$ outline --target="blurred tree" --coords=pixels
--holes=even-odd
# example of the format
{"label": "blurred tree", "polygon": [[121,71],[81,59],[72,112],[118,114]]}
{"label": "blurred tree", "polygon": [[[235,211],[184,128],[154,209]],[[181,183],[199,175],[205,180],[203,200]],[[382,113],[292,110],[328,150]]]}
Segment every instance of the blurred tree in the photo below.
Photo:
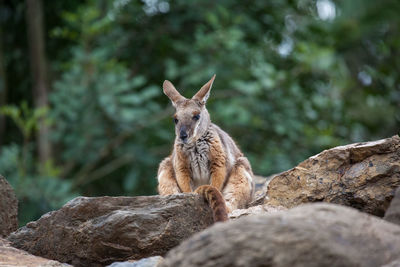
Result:
{"label": "blurred tree", "polygon": [[[2,48],[2,40],[1,38],[2,32],[0,28],[0,107],[5,105],[7,101],[7,84],[4,65],[4,60]],[[6,126],[6,122],[4,117],[0,115],[0,149],[1,151],[1,146],[3,142],[5,136]]]}
{"label": "blurred tree", "polygon": [[[0,107],[5,105],[7,102],[7,84],[5,66],[5,60],[3,54],[3,30],[2,23],[0,23]],[[5,138],[6,125],[6,121],[4,117],[0,115],[0,151]],[[2,4],[3,0],[0,0],[0,15],[2,12]]]}
{"label": "blurred tree", "polygon": [[[3,46],[4,64],[7,71],[7,84],[12,86],[12,90],[8,90],[7,103],[7,110],[11,107],[14,115],[8,114],[7,129],[0,151],[0,173],[6,177],[14,188],[19,200],[19,219],[21,225],[39,217],[45,212],[59,207],[78,193],[71,190],[71,182],[60,178],[60,168],[55,165],[54,158],[44,164],[39,162],[36,155],[38,150],[33,138],[38,135],[37,128],[39,121],[44,116],[38,116],[44,109],[32,109],[28,107],[33,105],[32,83],[33,75],[26,75],[30,72],[29,65],[29,53],[27,37],[27,27],[26,1],[2,0],[0,4],[0,28],[5,30],[1,36]],[[52,59],[47,71],[48,77],[53,78],[53,67],[66,59],[69,53],[65,53],[65,48],[71,44],[67,41],[52,40],[46,30],[43,35],[48,45],[46,51]],[[79,0],[71,0],[69,1],[47,1],[44,10],[46,14],[46,23],[50,28],[61,23],[61,15],[54,10],[62,10],[69,11],[78,7],[78,3],[83,3]],[[29,135],[24,134],[27,129],[31,129]],[[7,111],[0,112],[0,117],[4,118],[3,114]],[[20,104],[26,100],[27,104]]]}
{"label": "blurred tree", "polygon": [[[45,47],[43,19],[42,0],[26,0],[26,16],[28,32],[28,39],[30,51],[30,59],[31,73],[33,77],[33,96],[36,108],[48,107],[48,89],[47,72],[45,52]],[[51,159],[51,145],[49,136],[50,134],[50,130],[49,126],[45,124],[43,120],[40,123],[39,131],[37,137],[37,143],[39,158],[41,163],[44,164]]]}

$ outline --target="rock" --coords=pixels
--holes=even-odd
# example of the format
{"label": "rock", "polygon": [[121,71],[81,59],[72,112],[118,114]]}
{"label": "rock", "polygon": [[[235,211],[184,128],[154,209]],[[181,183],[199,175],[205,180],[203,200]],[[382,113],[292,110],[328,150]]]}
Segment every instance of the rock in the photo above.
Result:
{"label": "rock", "polygon": [[259,190],[261,191],[256,191],[251,202],[248,205],[248,207],[258,206],[259,205],[264,204],[266,196],[266,190]]}
{"label": "rock", "polygon": [[287,208],[280,206],[271,206],[267,204],[263,205],[259,205],[250,207],[246,209],[238,209],[234,210],[228,215],[230,220],[231,218],[232,220],[251,215],[265,214],[285,210],[287,210]]}
{"label": "rock", "polygon": [[152,257],[146,258],[133,262],[116,262],[106,267],[159,267],[163,260],[163,257],[159,256],[154,256]]}
{"label": "rock", "polygon": [[400,186],[396,191],[395,196],[390,204],[390,205],[385,214],[384,219],[390,222],[400,225]]}
{"label": "rock", "polygon": [[387,264],[380,266],[383,267],[400,267],[400,259],[399,259],[397,260],[396,260]]}
{"label": "rock", "polygon": [[305,266],[341,266],[361,266],[365,267],[380,266],[394,262],[399,259],[400,243],[400,226],[385,221],[379,218],[363,213],[351,208],[333,204],[323,203],[308,204],[288,210],[265,215],[250,216],[224,223],[218,223],[202,232],[195,235],[170,251],[161,265],[162,267],[173,266],[198,267],[217,266],[277,266],[282,267]]}
{"label": "rock", "polygon": [[8,237],[14,247],[27,251],[33,254],[62,262],[70,263],[75,266],[103,266],[118,261],[135,260],[150,256],[163,255],[169,250],[194,233],[200,231],[213,224],[212,211],[201,196],[194,194],[181,194],[164,197],[160,196],[136,197],[97,197],[93,198],[79,197],[70,201],[59,210],[47,213],[37,221],[29,223]]}
{"label": "rock", "polygon": [[27,267],[67,267],[71,265],[64,264],[54,261],[32,255],[24,251],[19,250],[10,246],[9,242],[5,240],[0,238],[0,266]]}
{"label": "rock", "polygon": [[327,150],[304,161],[294,168],[273,177],[269,183],[266,197],[263,203],[275,206],[280,205],[290,208],[309,202],[329,202],[353,207],[362,211],[382,217],[387,209],[396,189],[400,184],[400,139],[397,135],[393,137],[373,142],[352,144]]}
{"label": "rock", "polygon": [[253,178],[254,183],[255,187],[255,192],[262,191],[266,184],[272,177],[270,176],[266,177],[259,175],[254,175]]}
{"label": "rock", "polygon": [[7,237],[11,232],[15,231],[18,227],[18,220],[17,216],[18,212],[18,202],[13,189],[4,177],[0,175],[0,237]]}

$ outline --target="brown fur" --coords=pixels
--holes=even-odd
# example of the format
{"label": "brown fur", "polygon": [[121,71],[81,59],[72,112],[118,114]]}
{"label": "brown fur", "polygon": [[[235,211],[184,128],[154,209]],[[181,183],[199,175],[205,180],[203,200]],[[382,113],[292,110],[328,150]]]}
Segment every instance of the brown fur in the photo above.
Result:
{"label": "brown fur", "polygon": [[176,110],[174,117],[176,137],[172,154],[161,162],[158,173],[158,190],[160,195],[166,195],[180,193],[196,192],[204,196],[213,210],[214,218],[218,220],[225,220],[226,213],[238,208],[244,208],[251,200],[254,187],[252,179],[253,175],[249,161],[243,155],[230,136],[216,125],[211,122],[209,114],[205,106],[215,77],[215,74],[210,81],[204,85],[192,99],[187,99],[180,95],[170,81],[165,81],[163,85],[164,92],[170,99]]}
{"label": "brown fur", "polygon": [[203,196],[207,201],[211,208],[213,212],[213,217],[215,222],[220,222],[227,221],[228,219],[227,209],[225,203],[225,201],[220,191],[216,188],[212,186],[208,185],[202,185],[195,190],[195,193],[197,193]]}

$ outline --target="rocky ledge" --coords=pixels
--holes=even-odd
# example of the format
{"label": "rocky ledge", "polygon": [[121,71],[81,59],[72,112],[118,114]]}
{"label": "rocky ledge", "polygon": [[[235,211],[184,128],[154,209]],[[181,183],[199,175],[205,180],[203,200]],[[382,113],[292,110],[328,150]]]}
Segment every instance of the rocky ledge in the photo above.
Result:
{"label": "rocky ledge", "polygon": [[13,231],[17,230],[18,226],[17,214],[18,212],[18,202],[13,189],[4,177],[0,175],[0,237],[5,237],[9,235]]}
{"label": "rocky ledge", "polygon": [[11,246],[7,240],[0,238],[0,266],[5,267],[5,266],[20,267],[71,267],[71,265],[65,264],[60,263],[55,261],[32,255],[24,251],[15,248]]}
{"label": "rocky ledge", "polygon": [[364,212],[382,217],[387,209],[394,195],[396,188],[400,186],[400,139],[398,135],[394,137],[372,142],[358,143],[333,148],[322,152],[304,161],[294,168],[273,177],[268,184],[263,203],[274,206],[283,206],[287,208],[291,208],[304,203],[315,202],[326,202],[339,204],[352,207]]}
{"label": "rocky ledge", "polygon": [[337,205],[324,203],[308,204],[288,210],[265,215],[249,216],[225,223],[219,223],[202,232],[195,235],[170,251],[161,266],[166,267],[197,267],[217,266],[221,267],[248,266],[278,266],[282,267],[305,266],[313,267],[324,266],[361,266],[368,267],[381,266],[400,260],[400,226],[385,221],[379,218],[358,211],[354,209]]}
{"label": "rocky ledge", "polygon": [[[187,266],[400,266],[400,137],[394,137],[373,142],[359,143],[330,149],[308,159],[292,169],[274,176],[267,182],[260,184],[257,197],[246,210],[236,210],[231,213],[229,222],[213,224],[212,212],[203,199],[196,194],[181,194],[165,197],[159,196],[137,197],[98,197],[94,198],[80,197],[70,201],[60,209],[43,215],[39,220],[27,224],[7,237],[10,243],[0,239],[0,266],[63,266],[60,262],[78,266],[105,266],[110,264],[114,267]],[[16,228],[16,200],[12,190],[2,177],[0,177],[0,206],[0,230],[4,236]],[[26,252],[46,258],[38,258]],[[30,260],[34,263],[23,265]]]}
{"label": "rocky ledge", "polygon": [[24,250],[35,255],[71,264],[75,266],[103,266],[118,261],[122,261],[130,259],[135,260],[151,256],[162,255],[185,239],[195,233],[205,229],[213,223],[212,211],[201,197],[195,194],[185,195],[181,194],[165,197],[158,196],[142,197],[98,197],[94,198],[80,197],[69,202],[60,209],[46,214],[37,221],[28,224],[10,235],[8,239],[14,247]]}

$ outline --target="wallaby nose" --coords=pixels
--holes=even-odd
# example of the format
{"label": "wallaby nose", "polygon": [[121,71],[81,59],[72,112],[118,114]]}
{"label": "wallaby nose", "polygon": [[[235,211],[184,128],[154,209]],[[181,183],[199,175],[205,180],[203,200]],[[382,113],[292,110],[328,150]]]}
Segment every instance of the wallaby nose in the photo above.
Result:
{"label": "wallaby nose", "polygon": [[181,130],[180,133],[180,139],[184,141],[188,136],[186,132],[187,131]]}

